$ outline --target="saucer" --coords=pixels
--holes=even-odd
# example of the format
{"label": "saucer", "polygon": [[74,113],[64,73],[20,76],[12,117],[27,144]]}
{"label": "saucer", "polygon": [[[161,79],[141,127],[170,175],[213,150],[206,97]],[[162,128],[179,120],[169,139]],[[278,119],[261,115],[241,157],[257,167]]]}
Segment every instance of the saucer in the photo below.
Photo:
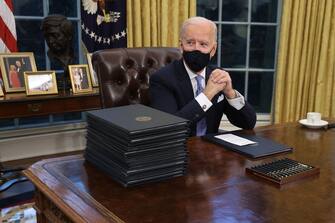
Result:
{"label": "saucer", "polygon": [[319,120],[321,121],[317,123],[309,123],[308,124],[307,119],[301,119],[303,120],[299,120],[299,123],[307,127],[308,128],[315,129],[322,128],[328,125],[328,122],[323,120]]}

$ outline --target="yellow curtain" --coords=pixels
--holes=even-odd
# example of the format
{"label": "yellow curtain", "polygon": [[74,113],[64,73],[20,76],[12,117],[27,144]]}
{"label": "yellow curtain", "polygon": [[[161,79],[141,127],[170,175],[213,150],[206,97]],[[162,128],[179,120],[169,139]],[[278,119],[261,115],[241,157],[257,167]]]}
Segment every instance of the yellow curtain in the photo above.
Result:
{"label": "yellow curtain", "polygon": [[127,27],[128,31],[127,44],[128,47],[152,47],[159,46],[178,47],[179,35],[179,30],[180,26],[184,20],[190,17],[195,16],[196,12],[196,0],[127,0]]}
{"label": "yellow curtain", "polygon": [[277,69],[274,111],[274,123],[279,123],[292,121],[296,121],[305,117],[308,111],[314,111],[321,112],[323,117],[335,118],[335,29],[335,0],[283,0],[283,6],[280,35],[280,39]]}

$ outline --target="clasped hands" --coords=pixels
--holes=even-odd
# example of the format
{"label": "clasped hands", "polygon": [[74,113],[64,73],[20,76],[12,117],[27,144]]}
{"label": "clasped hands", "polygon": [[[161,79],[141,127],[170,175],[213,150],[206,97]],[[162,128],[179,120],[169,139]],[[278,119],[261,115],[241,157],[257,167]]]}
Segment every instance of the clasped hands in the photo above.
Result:
{"label": "clasped hands", "polygon": [[209,79],[203,92],[207,97],[210,101],[218,92],[223,92],[224,94],[227,98],[232,99],[236,97],[236,93],[232,86],[232,81],[228,72],[225,71],[220,69],[215,69],[210,75]]}

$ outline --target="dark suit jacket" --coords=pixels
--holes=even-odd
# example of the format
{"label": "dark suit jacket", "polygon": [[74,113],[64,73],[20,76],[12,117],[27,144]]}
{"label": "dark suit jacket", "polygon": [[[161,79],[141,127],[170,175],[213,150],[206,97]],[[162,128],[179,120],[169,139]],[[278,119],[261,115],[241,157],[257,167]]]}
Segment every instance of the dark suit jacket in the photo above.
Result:
{"label": "dark suit jacket", "polygon": [[[159,70],[150,77],[150,87],[149,87],[151,106],[156,109],[170,113],[184,118],[190,120],[191,135],[195,135],[196,131],[196,124],[202,117],[206,116],[207,129],[207,133],[217,133],[223,113],[225,113],[229,121],[236,126],[245,129],[252,129],[256,122],[256,114],[252,107],[246,102],[244,107],[242,109],[238,110],[231,106],[226,99],[222,100],[221,102],[217,103],[218,98],[222,93],[217,94],[212,101],[213,105],[205,113],[203,110],[195,99],[191,82],[183,63],[183,60],[177,60]],[[206,72],[206,83],[213,69],[207,67]]]}

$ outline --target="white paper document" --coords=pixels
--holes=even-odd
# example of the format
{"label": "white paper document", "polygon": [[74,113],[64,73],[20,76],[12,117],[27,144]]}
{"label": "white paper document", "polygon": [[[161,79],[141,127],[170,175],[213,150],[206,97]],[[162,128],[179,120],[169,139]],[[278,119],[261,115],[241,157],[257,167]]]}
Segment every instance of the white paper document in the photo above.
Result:
{"label": "white paper document", "polygon": [[235,135],[233,135],[235,134],[224,134],[215,136],[217,138],[225,141],[235,145],[241,146],[253,144],[254,144],[258,143]]}

